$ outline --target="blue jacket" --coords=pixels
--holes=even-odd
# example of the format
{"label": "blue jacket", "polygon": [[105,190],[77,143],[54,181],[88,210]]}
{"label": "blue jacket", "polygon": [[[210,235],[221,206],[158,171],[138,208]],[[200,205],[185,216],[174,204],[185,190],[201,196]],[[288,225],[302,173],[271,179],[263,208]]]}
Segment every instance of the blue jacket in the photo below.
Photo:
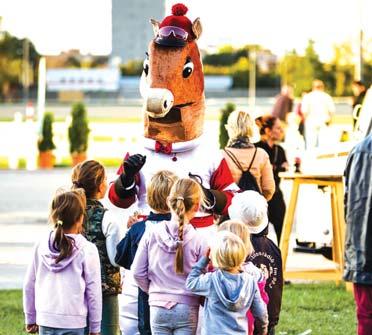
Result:
{"label": "blue jacket", "polygon": [[363,284],[372,285],[372,133],[361,142],[355,146],[349,155],[345,171],[345,209],[346,229],[345,252],[344,280],[359,284]]}
{"label": "blue jacket", "polygon": [[249,308],[256,319],[261,322],[260,333],[266,334],[268,322],[268,318],[266,306],[261,298],[257,283],[251,274],[244,272],[237,274],[233,274],[219,269],[214,272],[203,273],[209,261],[207,257],[203,256],[193,267],[186,281],[186,288],[197,295],[206,296],[204,307],[204,316],[202,330],[202,335],[206,335],[247,334],[248,328],[247,312]]}
{"label": "blue jacket", "polygon": [[[146,224],[155,224],[162,221],[168,221],[172,218],[170,213],[164,214],[157,214],[150,212],[149,216],[144,220],[134,224],[127,232],[125,236],[117,246],[117,251],[115,261],[117,264],[129,270],[132,264],[140,242],[146,228]],[[138,299],[138,328],[141,335],[151,335],[150,322],[150,314],[148,300],[148,295],[139,288]]]}
{"label": "blue jacket", "polygon": [[127,232],[124,238],[120,242],[117,246],[117,251],[115,259],[115,262],[119,265],[129,270],[133,262],[136,253],[138,248],[139,243],[144,233],[146,228],[146,224],[159,222],[164,221],[169,221],[171,217],[171,213],[163,214],[157,214],[150,212],[149,216],[145,220],[135,223]]}

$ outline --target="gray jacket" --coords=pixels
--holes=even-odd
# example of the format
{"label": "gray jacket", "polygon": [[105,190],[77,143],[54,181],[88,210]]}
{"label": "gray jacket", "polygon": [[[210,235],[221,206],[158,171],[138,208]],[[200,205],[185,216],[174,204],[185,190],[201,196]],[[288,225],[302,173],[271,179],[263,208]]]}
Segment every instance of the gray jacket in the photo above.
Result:
{"label": "gray jacket", "polygon": [[372,133],[361,142],[355,146],[349,155],[345,172],[345,207],[346,229],[345,256],[344,279],[355,283],[372,285]]}
{"label": "gray jacket", "polygon": [[266,334],[268,322],[267,308],[261,298],[257,284],[253,276],[246,272],[242,272],[238,274],[233,274],[219,269],[214,272],[203,274],[203,271],[208,264],[209,260],[204,255],[193,267],[186,281],[186,288],[198,295],[205,296],[204,315],[202,331],[202,335],[211,334],[215,335],[242,334],[246,335],[248,327],[247,311],[250,309],[255,318],[261,325],[259,334]]}

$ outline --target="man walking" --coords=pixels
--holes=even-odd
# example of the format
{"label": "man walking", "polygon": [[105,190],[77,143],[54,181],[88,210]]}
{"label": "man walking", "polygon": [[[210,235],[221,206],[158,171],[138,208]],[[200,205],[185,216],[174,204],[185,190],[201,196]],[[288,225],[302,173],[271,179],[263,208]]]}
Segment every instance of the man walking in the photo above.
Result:
{"label": "man walking", "polygon": [[292,86],[286,85],[284,85],[281,90],[281,93],[276,96],[275,99],[275,103],[273,107],[272,114],[274,116],[280,119],[283,127],[284,125],[284,128],[287,124],[287,119],[288,113],[292,112],[293,106],[294,97],[293,96],[293,90]]}
{"label": "man walking", "polygon": [[324,91],[324,83],[320,80],[313,80],[312,91],[304,96],[302,103],[302,111],[304,115],[305,119],[305,124],[306,134],[305,132],[306,148],[311,149],[315,148],[319,146],[319,135],[322,130],[331,122],[332,117],[335,112],[335,106],[331,96]]}

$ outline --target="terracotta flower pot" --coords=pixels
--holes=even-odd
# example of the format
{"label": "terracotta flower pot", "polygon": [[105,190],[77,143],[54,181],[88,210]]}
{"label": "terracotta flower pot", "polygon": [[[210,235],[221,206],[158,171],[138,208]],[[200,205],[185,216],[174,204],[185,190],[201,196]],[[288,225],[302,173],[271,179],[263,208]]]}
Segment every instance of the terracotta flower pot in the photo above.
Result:
{"label": "terracotta flower pot", "polygon": [[43,169],[49,169],[53,168],[55,161],[55,157],[50,149],[49,151],[39,152],[38,163],[39,167]]}
{"label": "terracotta flower pot", "polygon": [[72,166],[75,166],[80,163],[86,160],[87,157],[86,152],[80,153],[76,153],[76,152],[71,154],[72,162]]}

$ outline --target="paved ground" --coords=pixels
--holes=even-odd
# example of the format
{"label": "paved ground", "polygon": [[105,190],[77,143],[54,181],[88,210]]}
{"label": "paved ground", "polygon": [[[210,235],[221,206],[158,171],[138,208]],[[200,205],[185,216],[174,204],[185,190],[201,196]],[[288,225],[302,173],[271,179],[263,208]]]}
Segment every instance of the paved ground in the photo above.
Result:
{"label": "paved ground", "polygon": [[[55,169],[51,171],[27,171],[21,170],[17,171],[5,170],[0,171],[0,177],[2,188],[2,192],[0,192],[0,288],[18,288],[22,287],[23,276],[30,258],[33,244],[37,241],[40,235],[51,229],[47,222],[48,210],[50,201],[55,191],[59,187],[64,186],[69,187],[70,169]],[[114,173],[111,169],[108,173]]]}
{"label": "paved ground", "polygon": [[[21,288],[23,279],[31,254],[33,244],[39,239],[40,235],[51,229],[47,222],[48,209],[50,200],[58,187],[69,185],[70,169],[55,169],[51,171],[21,171],[0,170],[0,177],[2,188],[2,192],[0,192],[0,289],[9,288]],[[304,264],[311,266],[315,264],[318,267],[331,267],[333,266],[320,255],[315,256],[303,254],[292,254],[288,261],[288,265],[292,268],[298,267]],[[290,184],[283,184],[283,189],[287,198],[290,191]],[[107,171],[111,177],[114,173],[114,169]],[[308,197],[314,196],[307,192]]]}

